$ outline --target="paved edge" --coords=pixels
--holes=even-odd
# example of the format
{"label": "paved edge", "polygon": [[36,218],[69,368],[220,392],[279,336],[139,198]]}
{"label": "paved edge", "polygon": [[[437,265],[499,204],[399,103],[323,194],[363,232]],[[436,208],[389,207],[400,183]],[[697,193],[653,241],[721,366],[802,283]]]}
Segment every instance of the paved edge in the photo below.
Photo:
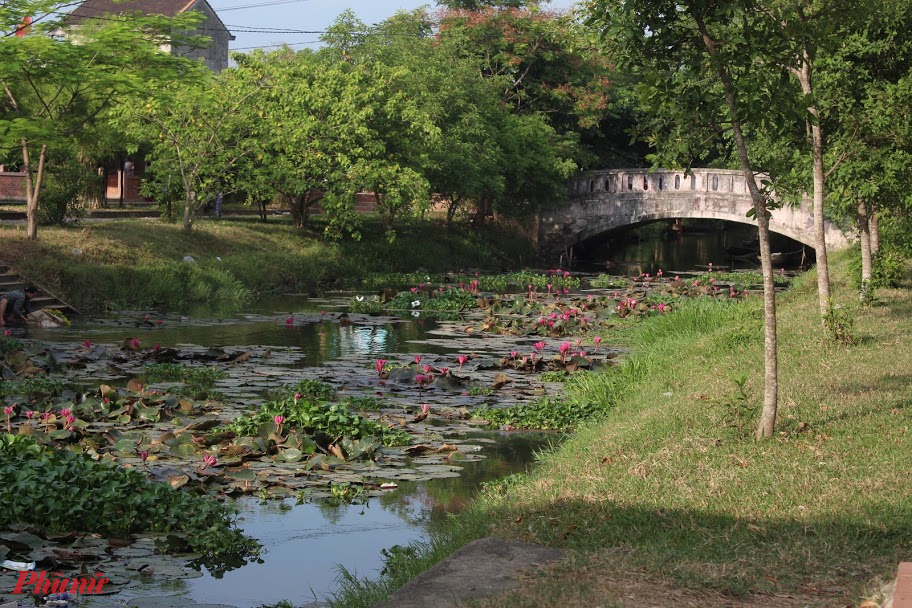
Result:
{"label": "paved edge", "polygon": [[413,579],[374,608],[456,608],[464,600],[492,596],[520,586],[519,575],[528,573],[535,568],[561,559],[564,555],[564,551],[536,545],[488,537],[471,542],[459,549],[451,556]]}
{"label": "paved edge", "polygon": [[912,608],[912,562],[901,562],[899,564],[891,603],[892,608]]}

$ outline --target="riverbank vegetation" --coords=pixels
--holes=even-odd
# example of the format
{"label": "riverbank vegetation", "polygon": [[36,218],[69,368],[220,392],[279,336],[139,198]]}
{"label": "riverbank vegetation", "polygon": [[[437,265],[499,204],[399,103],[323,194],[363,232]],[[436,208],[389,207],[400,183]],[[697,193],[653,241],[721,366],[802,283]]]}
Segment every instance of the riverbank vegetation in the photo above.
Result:
{"label": "riverbank vegetation", "polygon": [[39,242],[12,238],[19,230],[15,227],[2,227],[3,260],[24,276],[40,283],[82,311],[153,307],[166,309],[198,303],[242,304],[261,294],[314,291],[329,287],[356,286],[372,273],[415,271],[436,272],[474,268],[497,269],[531,259],[531,245],[522,230],[508,224],[487,225],[470,230],[456,225],[446,229],[433,220],[409,222],[400,226],[400,238],[391,243],[384,238],[383,223],[364,219],[362,240],[335,242],[323,240],[320,219],[308,230],[295,230],[286,219],[261,223],[249,218],[198,222],[194,235],[186,236],[178,226],[159,221],[123,220],[73,227],[48,227]]}
{"label": "riverbank vegetation", "polygon": [[[656,597],[664,593],[714,606],[736,598],[748,605],[846,604],[877,595],[912,546],[908,525],[912,495],[902,480],[912,463],[907,436],[910,422],[908,378],[912,373],[904,338],[912,328],[912,290],[907,276],[901,288],[883,290],[877,306],[844,305],[854,319],[852,344],[835,343],[820,332],[814,278],[811,272],[780,298],[783,413],[775,437],[760,443],[751,438],[762,395],[762,311],[758,297],[732,307],[698,300],[671,313],[624,326],[610,337],[630,346],[630,354],[619,367],[591,378],[570,395],[613,405],[601,420],[583,428],[572,439],[542,456],[535,471],[488,486],[479,502],[419,552],[421,559],[393,560],[380,582],[366,583],[350,578],[334,606],[367,606],[470,539],[492,534],[565,548],[571,552],[565,562],[516,593],[480,604],[486,606],[611,605],[637,584]],[[833,267],[834,289],[839,302],[853,301],[845,256],[838,256]]]}

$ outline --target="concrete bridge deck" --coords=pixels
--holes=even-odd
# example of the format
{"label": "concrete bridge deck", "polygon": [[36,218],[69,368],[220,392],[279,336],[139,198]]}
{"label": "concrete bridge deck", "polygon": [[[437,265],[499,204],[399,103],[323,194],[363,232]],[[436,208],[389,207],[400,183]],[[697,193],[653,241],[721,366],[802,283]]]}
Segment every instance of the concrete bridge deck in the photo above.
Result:
{"label": "concrete bridge deck", "polygon": [[[755,220],[747,215],[753,205],[742,171],[715,169],[693,169],[690,174],[672,170],[621,169],[582,173],[573,178],[569,185],[569,200],[559,207],[540,210],[538,232],[540,248],[544,251],[562,251],[603,233],[656,220],[686,218],[713,219],[756,225]],[[810,199],[805,199],[801,205],[786,205],[771,212],[770,230],[814,248],[814,221]],[[838,250],[849,246],[849,239],[835,224],[825,221],[827,247]]]}

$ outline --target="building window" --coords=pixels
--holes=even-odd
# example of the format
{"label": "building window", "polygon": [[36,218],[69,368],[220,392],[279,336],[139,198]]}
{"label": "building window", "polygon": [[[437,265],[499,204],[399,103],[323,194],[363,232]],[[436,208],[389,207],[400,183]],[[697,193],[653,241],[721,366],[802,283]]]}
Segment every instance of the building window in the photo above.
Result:
{"label": "building window", "polygon": [[648,190],[649,186],[648,185],[648,180],[647,176],[644,175],[643,178],[643,189],[644,191]]}
{"label": "building window", "polygon": [[718,176],[714,175],[712,179],[712,190],[717,192],[718,188]]}
{"label": "building window", "polygon": [[676,175],[675,178],[675,186],[674,186],[676,190],[680,189],[680,183],[681,179],[679,175]]}
{"label": "building window", "polygon": [[628,176],[628,182],[627,187],[628,185],[628,190],[632,190],[633,188],[633,176],[631,175],[632,176]]}

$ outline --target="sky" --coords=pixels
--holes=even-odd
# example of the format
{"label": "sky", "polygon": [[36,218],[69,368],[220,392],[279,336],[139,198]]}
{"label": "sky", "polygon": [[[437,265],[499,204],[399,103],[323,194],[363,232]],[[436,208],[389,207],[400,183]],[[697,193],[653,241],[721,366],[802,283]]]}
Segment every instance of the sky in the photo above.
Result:
{"label": "sky", "polygon": [[[230,45],[230,51],[246,52],[256,48],[271,49],[286,43],[296,49],[319,46],[320,33],[324,30],[346,9],[352,9],[360,20],[370,25],[380,22],[401,10],[412,10],[425,6],[436,7],[435,0],[208,0],[223,22],[236,38]],[[567,9],[574,4],[574,0],[552,0],[546,8],[557,10]]]}

